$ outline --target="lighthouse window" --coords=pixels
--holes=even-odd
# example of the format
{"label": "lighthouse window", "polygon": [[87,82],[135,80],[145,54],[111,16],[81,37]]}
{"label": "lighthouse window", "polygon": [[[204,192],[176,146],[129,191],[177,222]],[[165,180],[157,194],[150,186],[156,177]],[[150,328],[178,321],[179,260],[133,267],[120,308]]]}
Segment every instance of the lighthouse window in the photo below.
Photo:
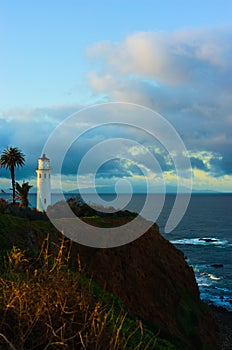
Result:
{"label": "lighthouse window", "polygon": [[41,174],[39,174],[39,178],[41,178]]}
{"label": "lighthouse window", "polygon": [[46,178],[46,174],[44,174],[44,178]]}
{"label": "lighthouse window", "polygon": [[46,204],[46,198],[44,198],[44,204]]}

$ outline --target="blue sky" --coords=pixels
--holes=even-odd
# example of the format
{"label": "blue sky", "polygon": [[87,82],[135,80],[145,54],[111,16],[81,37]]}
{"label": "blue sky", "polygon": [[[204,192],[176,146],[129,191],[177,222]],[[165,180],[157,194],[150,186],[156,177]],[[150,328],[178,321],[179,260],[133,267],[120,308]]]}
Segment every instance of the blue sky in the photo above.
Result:
{"label": "blue sky", "polygon": [[[218,1],[182,1],[172,0],[154,1],[104,0],[93,1],[70,0],[0,1],[0,152],[7,146],[16,146],[23,150],[26,156],[26,166],[17,173],[19,179],[28,180],[35,185],[35,173],[36,163],[46,140],[55,127],[71,114],[85,107],[98,103],[116,101],[134,103],[150,108],[158,112],[172,124],[179,134],[188,150],[193,169],[193,189],[201,190],[231,191],[232,184],[231,139],[232,116],[231,111],[232,26],[231,21],[232,2],[224,0]],[[63,174],[64,189],[76,188],[76,168],[85,152],[99,140],[116,137],[133,138],[150,148],[154,148],[165,178],[168,184],[175,185],[176,177],[173,164],[169,159],[163,147],[158,147],[156,142],[131,130],[119,128],[113,130],[101,128],[83,136],[81,144],[73,145],[64,161]],[[120,178],[131,180],[135,188],[143,188],[143,176],[140,169],[142,161],[140,156],[129,165],[123,160],[117,159],[102,166],[98,173],[98,186],[112,186],[113,182]],[[6,189],[10,187],[7,173],[0,169],[0,187]],[[51,159],[53,166],[53,185],[55,188],[60,175],[56,173],[56,159]],[[83,187],[89,187],[88,178],[89,174],[85,174]]]}

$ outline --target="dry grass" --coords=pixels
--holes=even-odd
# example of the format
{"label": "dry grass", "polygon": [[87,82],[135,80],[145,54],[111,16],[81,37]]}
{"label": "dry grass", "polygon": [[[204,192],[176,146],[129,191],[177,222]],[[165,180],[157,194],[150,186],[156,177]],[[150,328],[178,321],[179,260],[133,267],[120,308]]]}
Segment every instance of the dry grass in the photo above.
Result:
{"label": "dry grass", "polygon": [[113,350],[134,349],[154,349],[156,344],[156,338],[150,331],[145,331],[142,322],[129,320],[124,309],[115,308],[113,304],[107,306],[103,298],[95,297],[93,281],[87,277],[80,264],[74,271],[68,267],[69,261],[69,251],[63,238],[56,254],[50,254],[49,239],[44,242],[39,258],[29,260],[20,249],[14,247],[5,261],[5,269],[0,278],[0,349],[24,350],[43,349],[80,349]]}

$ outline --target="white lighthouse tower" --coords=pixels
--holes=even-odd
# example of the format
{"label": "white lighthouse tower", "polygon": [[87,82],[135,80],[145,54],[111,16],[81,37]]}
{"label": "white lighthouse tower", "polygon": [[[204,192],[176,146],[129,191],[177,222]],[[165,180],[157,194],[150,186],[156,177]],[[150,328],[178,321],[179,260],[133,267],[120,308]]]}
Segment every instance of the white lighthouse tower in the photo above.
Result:
{"label": "white lighthouse tower", "polygon": [[46,156],[44,153],[42,157],[38,159],[38,167],[36,171],[37,173],[37,210],[42,211],[46,211],[47,207],[52,204],[51,203],[51,190],[50,179],[51,175],[50,174],[51,170],[50,165],[50,161]]}

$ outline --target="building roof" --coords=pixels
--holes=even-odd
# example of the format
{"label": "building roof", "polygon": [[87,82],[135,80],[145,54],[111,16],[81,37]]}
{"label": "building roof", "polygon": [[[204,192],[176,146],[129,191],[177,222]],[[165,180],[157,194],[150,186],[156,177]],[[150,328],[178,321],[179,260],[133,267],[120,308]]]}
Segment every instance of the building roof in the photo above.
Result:
{"label": "building roof", "polygon": [[48,159],[44,153],[43,156],[38,159],[43,160],[49,160],[49,157]]}

